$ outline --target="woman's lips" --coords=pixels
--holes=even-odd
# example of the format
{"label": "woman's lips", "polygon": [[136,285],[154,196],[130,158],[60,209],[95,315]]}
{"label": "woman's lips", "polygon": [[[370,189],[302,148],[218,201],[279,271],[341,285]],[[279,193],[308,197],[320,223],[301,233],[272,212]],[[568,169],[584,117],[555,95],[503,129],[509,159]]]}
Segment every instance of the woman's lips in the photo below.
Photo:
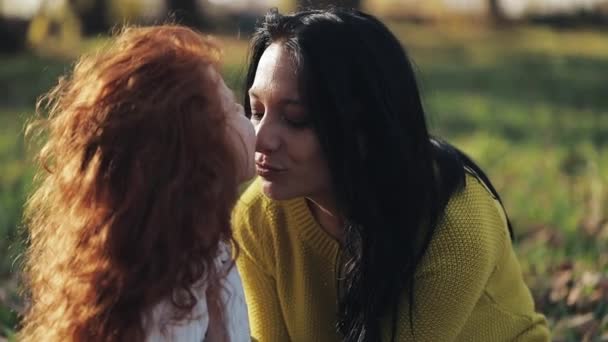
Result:
{"label": "woman's lips", "polygon": [[256,168],[258,175],[259,175],[264,178],[267,179],[273,178],[286,171],[286,169],[277,167],[264,163],[257,163],[256,161]]}

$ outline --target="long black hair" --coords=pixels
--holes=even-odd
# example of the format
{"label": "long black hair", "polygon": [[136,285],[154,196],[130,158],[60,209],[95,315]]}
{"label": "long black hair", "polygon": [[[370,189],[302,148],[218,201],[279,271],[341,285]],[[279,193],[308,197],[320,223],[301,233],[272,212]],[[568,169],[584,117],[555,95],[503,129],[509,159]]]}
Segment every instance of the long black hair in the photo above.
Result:
{"label": "long black hair", "polygon": [[292,54],[298,69],[299,89],[328,163],[338,209],[345,220],[343,259],[339,283],[337,328],[346,341],[379,341],[381,334],[379,317],[393,316],[392,333],[394,339],[396,324],[395,319],[402,294],[407,293],[411,326],[414,312],[414,273],[429,244],[436,226],[450,197],[465,186],[465,168],[475,174],[498,196],[483,171],[459,150],[429,135],[413,68],[405,51],[395,36],[377,18],[359,11],[335,8],[326,10],[310,10],[283,16],[273,9],[267,14],[252,38],[244,101],[246,115],[251,116],[248,89],[252,86],[261,56],[270,44],[279,42]]}

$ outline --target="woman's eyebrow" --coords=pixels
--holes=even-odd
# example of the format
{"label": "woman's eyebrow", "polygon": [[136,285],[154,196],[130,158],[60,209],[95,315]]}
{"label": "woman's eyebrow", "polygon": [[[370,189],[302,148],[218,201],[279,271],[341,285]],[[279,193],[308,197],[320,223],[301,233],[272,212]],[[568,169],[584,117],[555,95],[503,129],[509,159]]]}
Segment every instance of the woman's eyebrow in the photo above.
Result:
{"label": "woman's eyebrow", "polygon": [[[281,98],[277,103],[281,106],[290,106],[288,105],[297,106],[303,106],[303,104],[301,100],[297,98],[287,97],[283,98]],[[251,98],[259,99],[260,97],[253,89],[249,89],[248,93]]]}

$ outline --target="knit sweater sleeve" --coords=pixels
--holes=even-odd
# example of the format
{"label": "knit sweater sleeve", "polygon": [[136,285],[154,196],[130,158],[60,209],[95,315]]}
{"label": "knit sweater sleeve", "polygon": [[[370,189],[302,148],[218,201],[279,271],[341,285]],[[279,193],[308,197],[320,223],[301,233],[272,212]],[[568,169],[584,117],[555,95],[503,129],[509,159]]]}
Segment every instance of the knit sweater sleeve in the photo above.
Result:
{"label": "knit sweater sleeve", "polygon": [[[422,260],[415,278],[413,321],[413,332],[410,325],[410,318],[406,294],[400,309],[396,332],[396,341],[453,341],[457,339],[464,325],[476,304],[483,295],[485,285],[493,272],[502,253],[504,240],[508,238],[504,217],[495,201],[477,179],[467,176],[467,184],[465,190],[453,197],[448,204],[446,211]],[[388,318],[385,323],[385,336],[390,330]]]}
{"label": "knit sweater sleeve", "polygon": [[253,341],[288,341],[289,337],[283,317],[274,275],[273,258],[274,252],[272,243],[273,239],[270,230],[269,213],[264,200],[260,197],[254,197],[249,190],[242,197],[236,207],[233,214],[234,237],[239,247],[239,253],[236,259],[237,266],[242,277],[250,322]]}

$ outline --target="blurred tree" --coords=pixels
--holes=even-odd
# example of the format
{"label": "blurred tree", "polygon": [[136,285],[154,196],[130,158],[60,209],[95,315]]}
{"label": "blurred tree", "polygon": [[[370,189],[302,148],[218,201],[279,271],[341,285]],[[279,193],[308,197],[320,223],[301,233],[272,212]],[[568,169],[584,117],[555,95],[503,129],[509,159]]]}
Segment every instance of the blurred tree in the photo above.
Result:
{"label": "blurred tree", "polygon": [[27,34],[27,40],[28,46],[37,50],[45,54],[70,57],[78,54],[78,45],[80,44],[81,32],[81,20],[70,4],[65,3],[60,6],[43,6],[31,19]]}
{"label": "blurred tree", "polygon": [[0,53],[14,53],[22,50],[25,48],[26,36],[29,23],[27,19],[5,17],[0,15]]}
{"label": "blurred tree", "polygon": [[99,33],[107,33],[111,25],[108,19],[108,14],[109,12],[107,0],[68,0],[70,6],[80,19],[82,31],[83,35],[91,35]]}
{"label": "blurred tree", "polygon": [[110,23],[115,24],[123,24],[121,23],[130,24],[138,24],[144,22],[143,18],[144,10],[145,5],[146,7],[145,1],[139,0],[108,0],[109,4],[107,9],[108,11],[108,19]]}
{"label": "blurred tree", "polygon": [[202,10],[197,4],[199,2],[196,0],[167,0],[167,8],[172,16],[174,16],[178,23],[194,27],[202,27],[206,26],[206,22],[203,15]]}
{"label": "blurred tree", "polygon": [[363,0],[297,0],[298,7],[305,8],[311,7],[312,8],[323,8],[331,5],[343,7],[356,8],[360,8]]}
{"label": "blurred tree", "polygon": [[497,23],[504,23],[507,19],[505,14],[500,4],[501,0],[489,0],[488,5],[489,13],[492,20]]}

